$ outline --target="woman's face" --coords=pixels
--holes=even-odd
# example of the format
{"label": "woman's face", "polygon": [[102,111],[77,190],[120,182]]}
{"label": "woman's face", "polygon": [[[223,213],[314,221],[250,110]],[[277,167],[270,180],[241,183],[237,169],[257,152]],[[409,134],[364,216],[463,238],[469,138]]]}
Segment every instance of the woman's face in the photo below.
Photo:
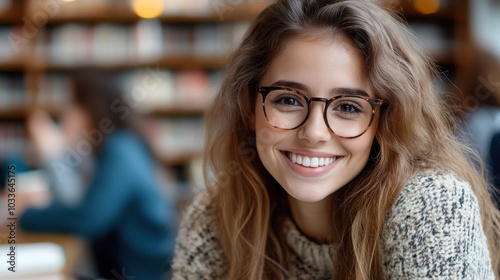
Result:
{"label": "woman's face", "polygon": [[[325,102],[311,102],[309,118],[303,125],[293,130],[281,130],[270,125],[264,113],[262,105],[262,95],[258,94],[255,110],[255,124],[258,154],[264,166],[293,199],[305,202],[319,202],[345,185],[361,172],[368,160],[377,125],[377,115],[367,131],[359,137],[351,139],[340,138],[330,131],[325,122],[323,116]],[[289,40],[282,51],[275,57],[266,73],[260,82],[260,85],[267,86],[275,85],[291,87],[310,97],[331,98],[337,95],[336,91],[342,88],[361,90],[371,97],[375,97],[367,81],[363,75],[363,62],[361,56],[352,44],[341,36],[312,39],[296,37]],[[307,161],[321,163],[318,167],[304,166]],[[298,157],[302,158],[303,164],[296,163]]]}

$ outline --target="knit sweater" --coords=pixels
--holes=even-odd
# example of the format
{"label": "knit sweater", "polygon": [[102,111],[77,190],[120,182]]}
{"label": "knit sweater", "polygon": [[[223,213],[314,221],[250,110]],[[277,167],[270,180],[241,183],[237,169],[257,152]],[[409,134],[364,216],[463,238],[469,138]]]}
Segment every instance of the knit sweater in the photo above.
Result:
{"label": "knit sweater", "polygon": [[[450,174],[434,173],[415,175],[405,186],[387,213],[380,240],[380,249],[379,254],[382,270],[387,279],[419,279],[423,278],[442,279],[495,279],[483,229],[477,200],[468,183],[462,181]],[[214,209],[206,195],[202,193],[197,196],[184,217],[177,239],[176,249],[173,265],[173,279],[223,279],[227,269],[227,261],[220,246],[213,214]],[[288,279],[334,279],[337,244],[319,244],[305,237],[290,219],[285,221],[283,228],[289,250]]]}

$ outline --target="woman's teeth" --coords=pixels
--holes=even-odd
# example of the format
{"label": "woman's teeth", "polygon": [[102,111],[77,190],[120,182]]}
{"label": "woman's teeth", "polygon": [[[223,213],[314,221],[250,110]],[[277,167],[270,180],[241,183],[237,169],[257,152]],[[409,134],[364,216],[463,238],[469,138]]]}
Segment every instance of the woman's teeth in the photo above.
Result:
{"label": "woman's teeth", "polygon": [[331,164],[337,160],[337,157],[309,157],[289,152],[288,155],[289,159],[293,162],[297,164],[301,165],[305,167],[313,167],[326,166]]}

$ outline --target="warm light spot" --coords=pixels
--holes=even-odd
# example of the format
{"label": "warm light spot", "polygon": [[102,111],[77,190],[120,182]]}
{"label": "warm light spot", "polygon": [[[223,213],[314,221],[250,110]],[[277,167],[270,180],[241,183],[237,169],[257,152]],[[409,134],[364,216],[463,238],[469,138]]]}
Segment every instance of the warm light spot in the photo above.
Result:
{"label": "warm light spot", "polygon": [[157,17],[162,14],[164,7],[164,1],[162,0],[133,0],[132,4],[134,12],[140,17],[143,18],[153,18]]}
{"label": "warm light spot", "polygon": [[438,0],[414,0],[414,5],[415,9],[423,14],[430,14],[434,13],[438,11],[440,6],[440,1]]}

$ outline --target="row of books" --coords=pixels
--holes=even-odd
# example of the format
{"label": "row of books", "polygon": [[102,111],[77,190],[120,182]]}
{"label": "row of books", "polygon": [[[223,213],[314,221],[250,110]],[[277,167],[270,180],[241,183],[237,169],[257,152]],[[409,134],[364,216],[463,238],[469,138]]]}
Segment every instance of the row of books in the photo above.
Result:
{"label": "row of books", "polygon": [[[125,71],[117,74],[121,82],[127,103],[140,112],[147,113],[154,111],[169,110],[179,110],[199,112],[203,111],[206,107],[210,99],[218,90],[222,81],[223,73],[221,70],[217,71],[205,71],[197,70],[175,71],[159,68],[146,68],[146,69],[131,71]],[[40,90],[37,95],[37,104],[47,108],[62,108],[67,102],[72,90],[68,75],[63,72],[50,72],[43,76],[40,82]]]}
{"label": "row of books", "polygon": [[194,117],[184,117],[180,118],[152,118],[146,121],[145,130],[147,136],[156,152],[162,159],[175,161],[177,159],[184,157],[191,157],[202,153],[204,145],[204,140],[203,119]]}
{"label": "row of books", "polygon": [[30,51],[30,47],[29,40],[23,34],[23,30],[21,25],[0,25],[0,64],[12,62],[17,62],[25,57],[27,52]]}
{"label": "row of books", "polygon": [[15,73],[4,72],[0,74],[0,112],[13,109],[20,109],[26,107],[27,97],[25,89],[25,80],[23,74]]}
{"label": "row of books", "polygon": [[189,56],[196,58],[222,58],[235,48],[242,37],[248,26],[247,22],[232,23],[174,24],[164,24],[155,20],[143,20],[133,24],[113,24],[109,23],[91,24],[80,24],[74,23],[59,25],[41,31],[36,50],[37,56],[41,59],[48,57],[51,63],[58,65],[93,64],[107,65],[116,64],[146,62],[154,62],[164,57]]}
{"label": "row of books", "polygon": [[72,89],[68,76],[62,72],[49,72],[43,76],[41,76],[39,85],[40,89],[36,96],[36,104],[41,107],[51,109],[64,108],[65,105],[68,104]]}
{"label": "row of books", "polygon": [[3,158],[14,155],[23,155],[27,151],[28,143],[26,139],[26,135],[23,123],[16,122],[6,122],[2,121],[0,124],[0,159]]}
{"label": "row of books", "polygon": [[149,112],[159,110],[174,110],[197,111],[203,111],[207,106],[212,96],[219,90],[223,75],[223,71],[214,71],[210,72],[194,70],[185,71],[155,70],[149,69],[125,73],[121,76],[124,87],[124,91],[128,96],[129,103],[136,104],[137,109],[142,112]]}

